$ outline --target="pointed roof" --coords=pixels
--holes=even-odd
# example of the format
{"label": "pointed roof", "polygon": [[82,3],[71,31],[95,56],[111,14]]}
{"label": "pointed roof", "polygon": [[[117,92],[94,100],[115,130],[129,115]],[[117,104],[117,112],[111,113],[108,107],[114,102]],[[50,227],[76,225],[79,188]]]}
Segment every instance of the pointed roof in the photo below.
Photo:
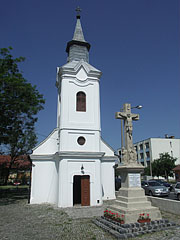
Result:
{"label": "pointed roof", "polygon": [[75,29],[74,33],[73,40],[84,42],[85,42],[84,36],[83,33],[81,24],[80,19],[81,18],[77,18],[76,26]]}
{"label": "pointed roof", "polygon": [[83,59],[88,62],[88,53],[90,48],[90,44],[87,42],[85,40],[81,24],[80,17],[80,8],[78,8],[76,9],[77,13],[77,17],[76,15],[77,20],[73,37],[73,39],[67,43],[66,51],[68,54],[68,61],[76,60],[80,60]]}

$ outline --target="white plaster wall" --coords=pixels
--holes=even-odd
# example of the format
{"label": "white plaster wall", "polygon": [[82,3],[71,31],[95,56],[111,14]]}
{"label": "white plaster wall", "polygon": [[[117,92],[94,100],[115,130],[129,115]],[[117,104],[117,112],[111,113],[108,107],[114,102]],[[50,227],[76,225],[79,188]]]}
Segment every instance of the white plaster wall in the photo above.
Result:
{"label": "white plaster wall", "polygon": [[52,154],[56,153],[58,150],[58,143],[59,145],[58,136],[58,129],[54,129],[46,139],[33,149],[33,154],[37,155]]}
{"label": "white plaster wall", "polygon": [[103,200],[108,200],[117,198],[115,196],[115,178],[114,167],[114,162],[102,162],[101,166],[102,182],[102,188]]}
{"label": "white plaster wall", "polygon": [[101,152],[105,152],[105,156],[114,156],[114,152],[112,148],[105,143],[104,140],[101,139],[100,142],[100,150]]}
{"label": "white plaster wall", "polygon": [[175,163],[176,165],[180,164],[180,140],[178,139],[167,139],[151,138],[151,144],[152,158],[153,160],[159,158],[159,154],[168,152],[170,156],[174,156],[172,157],[177,158],[177,161]]}
{"label": "white plaster wall", "polygon": [[[100,150],[100,141],[99,143],[100,136],[100,132],[96,131],[85,131],[65,130],[61,130],[60,139],[60,150],[63,151],[90,151],[99,152]],[[84,145],[79,145],[77,141],[77,139],[81,136],[83,136],[85,139],[86,140]]]}
{"label": "white plaster wall", "polygon": [[[89,81],[83,82],[81,83],[74,79],[66,79],[62,78],[61,86],[61,94],[60,125],[60,129],[68,128],[71,129],[79,129],[100,130],[100,113],[99,90],[99,81]],[[82,112],[76,111],[76,94],[80,91],[81,91],[85,92],[86,96],[86,112]]]}
{"label": "white plaster wall", "polygon": [[[61,207],[72,207],[73,205],[73,179],[74,175],[89,175],[90,177],[90,206],[97,206],[102,205],[102,197],[101,182],[100,165],[100,161],[96,159],[97,160],[91,159],[62,159],[59,166],[59,170],[61,173],[59,176],[59,199],[58,206]],[[84,168],[84,173],[81,172],[81,171],[82,163]],[[96,201],[99,200],[99,203]]]}
{"label": "white plaster wall", "polygon": [[31,197],[30,202],[31,204],[50,203],[57,204],[58,200],[58,162],[54,160],[54,161],[33,160],[32,175]]}

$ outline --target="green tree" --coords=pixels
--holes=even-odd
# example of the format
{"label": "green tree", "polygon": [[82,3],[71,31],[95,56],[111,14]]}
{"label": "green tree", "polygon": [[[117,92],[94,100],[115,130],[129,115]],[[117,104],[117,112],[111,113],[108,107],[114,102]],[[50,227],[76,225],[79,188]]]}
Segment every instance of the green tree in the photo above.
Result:
{"label": "green tree", "polygon": [[19,70],[18,64],[26,60],[23,57],[15,58],[10,54],[12,47],[0,49],[0,152],[4,154],[10,154],[11,160],[7,173],[6,180],[6,184],[8,178],[11,167],[17,157],[21,155],[28,154],[30,150],[34,147],[37,142],[35,131],[35,123],[37,120],[36,116],[39,111],[43,109],[43,105],[45,102],[42,95],[39,93],[35,86],[33,86],[25,80],[22,74]]}
{"label": "green tree", "polygon": [[144,168],[144,172],[142,174],[143,176],[147,176],[145,175],[150,176],[151,175],[150,171],[150,167],[148,166]]}
{"label": "green tree", "polygon": [[170,156],[169,153],[161,153],[159,156],[159,158],[154,160],[152,164],[152,170],[153,176],[157,176],[157,177],[161,176],[166,178],[168,181],[168,177],[173,177],[173,172],[172,170],[175,166],[175,162],[177,159]]}

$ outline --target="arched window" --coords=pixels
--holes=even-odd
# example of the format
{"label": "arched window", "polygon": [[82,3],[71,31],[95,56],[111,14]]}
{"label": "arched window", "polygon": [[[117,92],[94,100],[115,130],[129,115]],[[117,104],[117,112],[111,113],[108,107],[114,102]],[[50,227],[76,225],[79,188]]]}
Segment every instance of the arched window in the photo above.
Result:
{"label": "arched window", "polygon": [[83,92],[78,92],[76,96],[76,111],[79,111],[86,112],[86,94]]}

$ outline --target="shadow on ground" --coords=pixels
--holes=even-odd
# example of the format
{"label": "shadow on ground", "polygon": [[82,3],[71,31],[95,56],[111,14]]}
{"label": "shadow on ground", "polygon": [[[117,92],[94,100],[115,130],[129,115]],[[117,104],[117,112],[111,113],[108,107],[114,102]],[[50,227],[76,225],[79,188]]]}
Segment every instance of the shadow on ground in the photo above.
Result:
{"label": "shadow on ground", "polygon": [[11,189],[0,189],[0,206],[5,205],[13,204],[21,200],[27,200],[28,203],[29,189],[27,188],[19,188],[13,189],[9,188]]}

